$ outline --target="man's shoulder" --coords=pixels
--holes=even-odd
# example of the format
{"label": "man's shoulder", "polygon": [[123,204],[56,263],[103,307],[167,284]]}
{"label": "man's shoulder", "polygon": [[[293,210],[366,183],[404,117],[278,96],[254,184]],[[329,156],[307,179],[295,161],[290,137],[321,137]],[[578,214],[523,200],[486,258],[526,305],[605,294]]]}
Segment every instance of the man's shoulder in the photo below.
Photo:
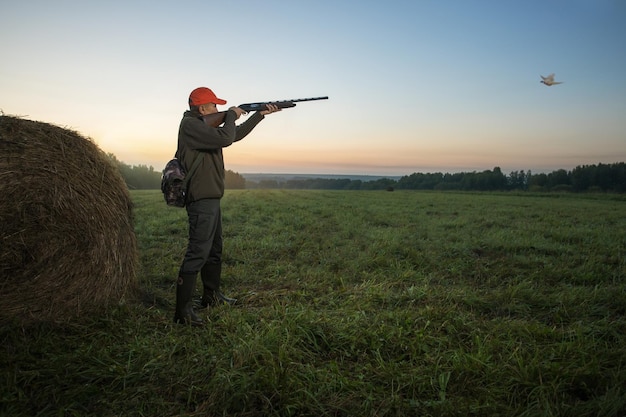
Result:
{"label": "man's shoulder", "polygon": [[189,121],[193,120],[198,121],[202,121],[202,117],[199,113],[187,110],[183,114],[182,121]]}

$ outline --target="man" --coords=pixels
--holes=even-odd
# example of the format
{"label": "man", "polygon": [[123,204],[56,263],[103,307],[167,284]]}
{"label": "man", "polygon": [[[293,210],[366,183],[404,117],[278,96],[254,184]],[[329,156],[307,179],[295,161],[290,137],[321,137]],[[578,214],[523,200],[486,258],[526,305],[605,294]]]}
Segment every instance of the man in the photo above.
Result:
{"label": "man", "polygon": [[179,129],[176,157],[188,173],[196,158],[201,154],[199,164],[192,174],[188,183],[186,208],[188,216],[189,230],[188,246],[179,273],[176,291],[176,306],[174,322],[202,326],[204,321],[194,313],[192,300],[197,275],[200,271],[203,287],[201,308],[224,303],[233,305],[237,300],[225,296],[220,289],[222,262],[222,230],[220,200],[224,194],[225,170],[222,149],[244,138],[266,115],[281,110],[274,105],[268,105],[266,110],[256,112],[240,125],[235,125],[235,121],[245,112],[237,107],[230,107],[226,113],[222,127],[212,127],[204,122],[203,116],[219,112],[216,105],[224,105],[227,101],[217,97],[210,88],[201,87],[193,90],[189,97],[189,110],[184,113]]}

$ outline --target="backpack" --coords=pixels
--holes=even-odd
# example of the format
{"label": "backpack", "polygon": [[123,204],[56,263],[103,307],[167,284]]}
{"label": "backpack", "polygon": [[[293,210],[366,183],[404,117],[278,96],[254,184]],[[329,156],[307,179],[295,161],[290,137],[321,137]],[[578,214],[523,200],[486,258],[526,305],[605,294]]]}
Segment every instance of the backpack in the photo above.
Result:
{"label": "backpack", "polygon": [[191,176],[198,166],[202,157],[201,152],[196,158],[189,172],[187,174],[179,160],[175,158],[169,161],[162,172],[161,188],[167,205],[177,207],[185,207],[187,194],[187,185]]}

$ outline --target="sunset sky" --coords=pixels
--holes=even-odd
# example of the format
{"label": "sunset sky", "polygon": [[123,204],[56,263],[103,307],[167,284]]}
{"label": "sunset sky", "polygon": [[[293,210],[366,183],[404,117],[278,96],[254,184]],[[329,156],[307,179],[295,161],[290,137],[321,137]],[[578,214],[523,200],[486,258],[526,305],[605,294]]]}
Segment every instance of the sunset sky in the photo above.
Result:
{"label": "sunset sky", "polygon": [[[504,173],[520,169],[543,173],[584,164],[626,162],[626,2],[621,0],[531,0],[511,2],[490,0],[330,1],[254,1],[218,2],[39,0],[24,2],[0,0],[0,112],[66,127],[93,139],[102,150],[131,165],[151,165],[159,171],[175,153],[178,127],[191,89],[207,85],[231,105],[268,100],[329,96],[329,100],[303,103],[266,118],[247,138],[225,150],[226,167],[237,172],[402,175],[418,172],[478,171],[500,167]],[[564,84],[548,87],[540,83],[540,76],[552,73]]]}

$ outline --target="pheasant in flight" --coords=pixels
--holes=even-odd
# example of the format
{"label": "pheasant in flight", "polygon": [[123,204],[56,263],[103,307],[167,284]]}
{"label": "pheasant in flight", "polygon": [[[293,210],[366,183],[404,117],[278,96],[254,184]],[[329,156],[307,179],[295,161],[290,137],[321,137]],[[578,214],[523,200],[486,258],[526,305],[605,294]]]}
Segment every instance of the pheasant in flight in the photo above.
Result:
{"label": "pheasant in flight", "polygon": [[542,76],[540,77],[543,79],[539,82],[548,86],[557,85],[555,84],[560,84],[563,82],[555,82],[554,79],[554,73],[551,74],[546,77]]}

